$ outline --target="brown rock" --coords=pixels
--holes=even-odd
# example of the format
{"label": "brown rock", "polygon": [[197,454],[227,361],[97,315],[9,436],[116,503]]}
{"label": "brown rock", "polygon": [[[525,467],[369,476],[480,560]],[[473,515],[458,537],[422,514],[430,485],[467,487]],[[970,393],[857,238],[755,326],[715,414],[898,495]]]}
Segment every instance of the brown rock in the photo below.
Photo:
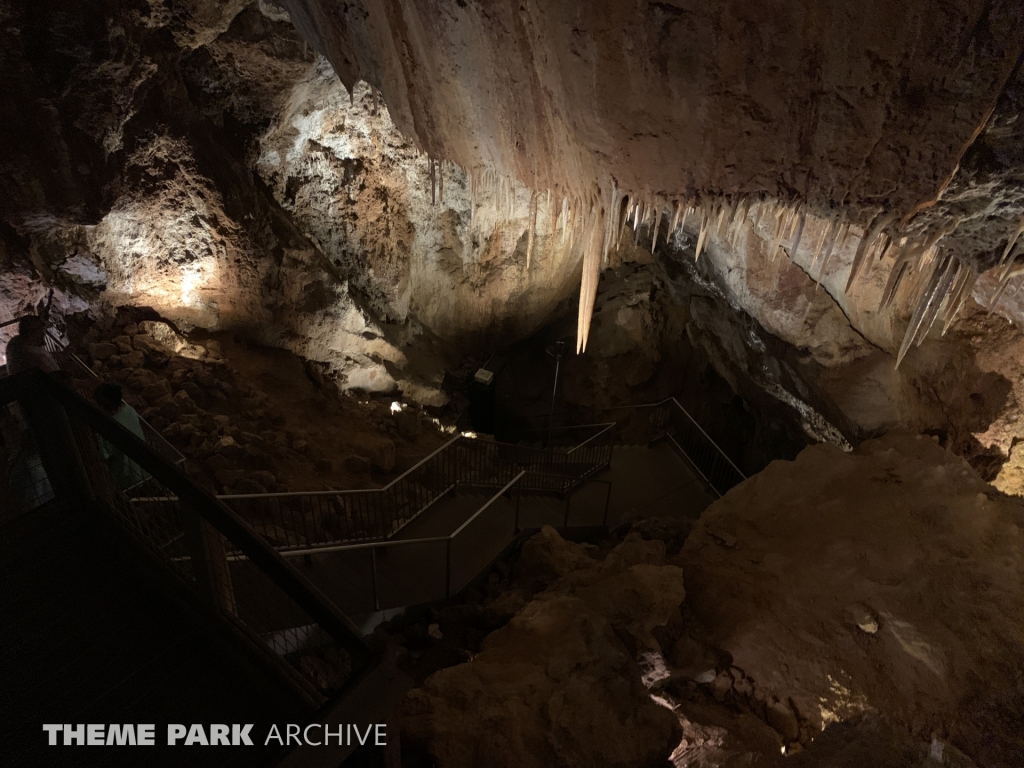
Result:
{"label": "brown rock", "polygon": [[[680,742],[680,726],[674,714],[654,703],[640,681],[641,673],[628,645],[650,647],[652,629],[666,624],[675,615],[684,596],[681,568],[642,564],[622,569],[602,570],[600,562],[585,556],[577,559],[582,568],[567,571],[558,583],[524,606],[510,597],[508,604],[519,609],[509,623],[486,637],[473,661],[438,671],[409,693],[401,707],[403,735],[426,746],[442,765],[454,768],[545,766],[615,766],[633,768],[661,764]],[[622,638],[633,636],[629,645]]]}
{"label": "brown rock", "polygon": [[118,353],[118,348],[115,344],[108,342],[96,342],[88,345],[89,356],[95,361],[100,360],[105,360]]}
{"label": "brown rock", "polygon": [[358,475],[369,474],[372,468],[371,461],[363,456],[355,455],[350,455],[344,459],[343,466],[347,471]]}
{"label": "brown rock", "polygon": [[215,444],[215,451],[230,461],[238,462],[243,460],[246,456],[245,450],[231,436],[223,436]]}
{"label": "brown rock", "polygon": [[773,728],[778,731],[787,743],[796,741],[799,736],[799,723],[795,713],[788,703],[782,702],[774,698],[767,703],[766,712],[768,724]]}
{"label": "brown rock", "polygon": [[173,421],[177,419],[181,412],[181,410],[178,404],[172,400],[168,400],[158,407],[161,415],[169,421]]}
{"label": "brown rock", "polygon": [[125,366],[138,369],[145,364],[145,356],[142,352],[136,351],[132,351],[122,356],[122,362]]}
{"label": "brown rock", "polygon": [[182,413],[194,413],[196,410],[196,405],[189,395],[184,389],[177,392],[174,396],[174,401]]}
{"label": "brown rock", "polygon": [[136,370],[131,373],[127,381],[128,385],[137,390],[143,390],[144,388],[157,382],[160,378],[153,372],[136,366]]}
{"label": "brown rock", "polygon": [[534,590],[548,585],[567,573],[577,569],[593,567],[597,564],[581,545],[566,541],[552,526],[544,526],[539,532],[525,542],[514,570],[514,576],[517,581]]}
{"label": "brown rock", "polygon": [[250,477],[243,477],[234,484],[233,492],[237,494],[266,494],[268,489]]}
{"label": "brown rock", "polygon": [[153,383],[148,385],[143,388],[140,394],[143,399],[152,404],[164,398],[173,396],[170,384],[166,380],[158,379]]}
{"label": "brown rock", "polygon": [[232,487],[241,479],[246,476],[245,470],[229,469],[220,469],[215,472],[215,476],[218,482],[225,486]]}
{"label": "brown rock", "polygon": [[379,438],[366,445],[370,460],[374,468],[383,472],[390,472],[394,467],[396,456],[396,450],[394,442],[388,439]]}

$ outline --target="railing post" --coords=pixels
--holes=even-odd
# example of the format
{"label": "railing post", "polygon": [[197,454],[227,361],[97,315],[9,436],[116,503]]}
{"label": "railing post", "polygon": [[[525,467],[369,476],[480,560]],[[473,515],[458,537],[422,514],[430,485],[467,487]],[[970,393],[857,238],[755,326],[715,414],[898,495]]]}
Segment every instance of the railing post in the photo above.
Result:
{"label": "railing post", "polygon": [[606,496],[606,500],[603,518],[602,525],[606,530],[608,526],[608,517],[610,502],[610,497],[612,485],[609,481],[607,485]]}
{"label": "railing post", "polygon": [[380,611],[378,592],[377,566],[376,555],[377,547],[372,547],[370,551],[371,553],[371,565],[372,591],[373,607],[374,611]]}
{"label": "railing post", "polygon": [[522,489],[517,489],[516,502],[514,535],[518,535],[521,531],[520,526],[520,508],[522,492]]}
{"label": "railing post", "polygon": [[445,597],[450,599],[451,593],[451,554],[452,538],[448,538],[446,545],[446,582]]}
{"label": "railing post", "polygon": [[569,513],[572,495],[572,491],[566,492],[566,497],[565,514],[563,528],[568,528]]}

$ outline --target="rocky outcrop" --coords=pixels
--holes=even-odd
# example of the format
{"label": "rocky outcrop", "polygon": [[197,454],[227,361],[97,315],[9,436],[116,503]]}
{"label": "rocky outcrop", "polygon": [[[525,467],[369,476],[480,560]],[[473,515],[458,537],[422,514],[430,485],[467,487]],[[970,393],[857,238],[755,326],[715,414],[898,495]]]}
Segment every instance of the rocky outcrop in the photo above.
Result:
{"label": "rocky outcrop", "polygon": [[678,620],[678,608],[685,594],[679,568],[665,564],[665,544],[632,536],[599,560],[583,547],[563,541],[553,529],[547,527],[526,544],[518,566],[522,583],[548,586],[518,610],[508,624],[489,635],[470,662],[436,672],[402,704],[402,737],[425,747],[443,767],[550,765],[648,766],[666,759],[680,739],[674,716],[649,698],[641,680],[640,655],[660,647],[651,631]]}
{"label": "rocky outcrop", "polygon": [[256,167],[277,201],[365,301],[373,316],[396,325],[413,318],[438,336],[466,348],[529,335],[549,318],[555,306],[574,290],[579,278],[579,254],[555,231],[550,200],[533,198],[529,190],[510,179],[471,179],[463,169],[450,163],[434,163],[397,130],[379,93],[363,83],[348,94],[326,61],[322,60],[296,84],[284,108],[260,140]]}
{"label": "rocky outcrop", "polygon": [[728,655],[731,665],[754,683],[742,696],[760,704],[768,722],[789,741],[803,741],[831,723],[854,720],[871,710],[914,735],[918,742],[947,741],[983,766],[1015,766],[1022,752],[1018,716],[1021,704],[1018,676],[1022,635],[1020,595],[1024,580],[1024,507],[985,484],[963,461],[948,454],[926,437],[894,436],[864,443],[851,454],[823,445],[806,449],[794,462],[776,462],[708,508],[679,555],[687,583],[687,604],[700,626],[696,633]]}

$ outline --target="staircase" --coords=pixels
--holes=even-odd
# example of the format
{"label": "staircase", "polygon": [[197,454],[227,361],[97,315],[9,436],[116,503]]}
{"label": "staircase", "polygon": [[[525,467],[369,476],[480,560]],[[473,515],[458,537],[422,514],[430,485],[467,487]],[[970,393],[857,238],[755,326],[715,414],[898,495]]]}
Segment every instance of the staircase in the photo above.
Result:
{"label": "staircase", "polygon": [[[137,751],[48,747],[42,723],[155,723],[158,748],[146,749],[145,765],[182,765],[181,750],[165,750],[167,723],[251,723],[264,734],[271,723],[305,723],[344,708],[354,695],[365,698],[368,685],[383,692],[373,703],[385,712],[412,681],[373,655],[359,631],[337,607],[229,509],[194,484],[173,463],[47,375],[34,371],[0,380],[0,408],[21,433],[0,446],[4,458],[14,462],[32,459],[44,469],[53,499],[8,518],[0,530],[0,657],[4,695],[0,704],[0,745],[4,765],[103,766],[140,763]],[[212,748],[189,753],[189,765],[262,765],[281,756],[250,747],[243,750]],[[135,497],[124,490],[138,487],[112,471],[107,458],[115,451],[127,458],[138,478],[145,478],[150,497]],[[0,508],[13,509],[15,501],[0,487]]]}
{"label": "staircase", "polygon": [[[109,750],[79,752],[45,747],[42,722],[306,722],[363,713],[379,722],[412,681],[372,655],[362,636],[377,623],[401,608],[454,596],[488,571],[497,556],[519,537],[542,525],[598,531],[634,516],[695,517],[723,489],[743,476],[673,400],[643,412],[651,428],[631,445],[613,445],[616,424],[584,424],[571,446],[544,448],[457,437],[382,490],[215,498],[193,484],[173,462],[44,374],[31,372],[0,380],[0,411],[20,434],[0,447],[0,452],[44,470],[49,495],[1,528],[0,657],[5,695],[0,707],[0,743],[24,765],[119,765]],[[189,765],[229,765],[244,753],[246,766],[281,759],[280,754],[209,749]],[[333,751],[289,753],[282,766],[337,766],[348,748]],[[107,465],[112,450],[126,456],[138,482],[126,482]],[[148,765],[180,765],[180,753],[147,752]],[[0,486],[0,507],[16,508]]]}

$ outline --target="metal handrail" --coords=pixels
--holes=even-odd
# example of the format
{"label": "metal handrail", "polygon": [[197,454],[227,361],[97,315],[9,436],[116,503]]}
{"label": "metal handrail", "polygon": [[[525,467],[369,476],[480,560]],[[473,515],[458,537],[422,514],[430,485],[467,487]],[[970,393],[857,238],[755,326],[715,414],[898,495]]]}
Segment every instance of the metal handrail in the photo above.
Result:
{"label": "metal handrail", "polygon": [[484,512],[499,498],[511,489],[526,473],[524,469],[490,498],[452,533],[440,536],[411,538],[407,539],[390,539],[382,541],[366,542],[333,546],[310,548],[306,550],[291,550],[280,553],[285,557],[294,557],[315,554],[321,554],[362,550],[374,548],[379,549],[397,547],[414,544],[420,544],[444,542],[453,539]]}
{"label": "metal handrail", "polygon": [[[234,604],[234,597],[226,598],[221,582],[231,585],[232,578],[220,537],[245,556],[268,589],[275,589],[351,655],[354,673],[367,664],[373,656],[360,631],[339,609],[228,507],[191,481],[186,474],[147,443],[101,412],[80,395],[39,371],[28,371],[0,381],[0,403],[10,400],[31,401],[37,411],[51,418],[62,411],[70,427],[68,437],[75,447],[63,445],[61,450],[75,452],[83,464],[84,482],[95,504],[109,513],[109,517],[150,554],[154,562],[160,562],[202,599],[204,590],[218,617],[241,631],[268,659],[275,655],[264,645],[261,625],[245,622]],[[154,516],[147,508],[120,492],[97,448],[105,441],[167,490],[164,497],[176,499],[173,531],[191,541],[193,559],[187,572],[177,568],[156,534],[169,528],[153,528]],[[195,515],[195,525],[187,522],[190,515]],[[204,533],[204,526],[209,526],[211,533]]]}
{"label": "metal handrail", "polygon": [[[589,443],[612,429],[616,426],[616,423],[612,422],[604,425],[604,428],[583,442],[567,451],[567,454],[572,454],[577,450],[585,447]],[[595,426],[603,426],[601,425],[592,425]]]}
{"label": "metal handrail", "polygon": [[518,487],[524,490],[565,494],[611,462],[611,447],[595,444],[603,437],[610,437],[613,424],[589,425],[597,431],[571,450],[512,445],[460,435],[453,438],[382,488],[353,490],[295,491],[261,494],[227,494],[218,497],[230,504],[282,552],[324,551],[347,544],[389,540],[431,506],[461,486],[493,488],[503,486],[522,469],[525,474]]}
{"label": "metal handrail", "polygon": [[373,493],[385,492],[395,486],[411,474],[425,465],[432,459],[442,452],[446,450],[464,437],[463,435],[457,435],[384,486],[376,488],[316,491],[295,491],[259,494],[219,494],[217,498],[229,500],[260,498],[281,498],[301,496],[334,496],[342,494]]}
{"label": "metal handrail", "polygon": [[747,477],[717,444],[703,429],[699,424],[679,402],[674,396],[669,399],[678,409],[681,413],[687,417],[690,421],[716,450],[721,455],[744,481]]}

